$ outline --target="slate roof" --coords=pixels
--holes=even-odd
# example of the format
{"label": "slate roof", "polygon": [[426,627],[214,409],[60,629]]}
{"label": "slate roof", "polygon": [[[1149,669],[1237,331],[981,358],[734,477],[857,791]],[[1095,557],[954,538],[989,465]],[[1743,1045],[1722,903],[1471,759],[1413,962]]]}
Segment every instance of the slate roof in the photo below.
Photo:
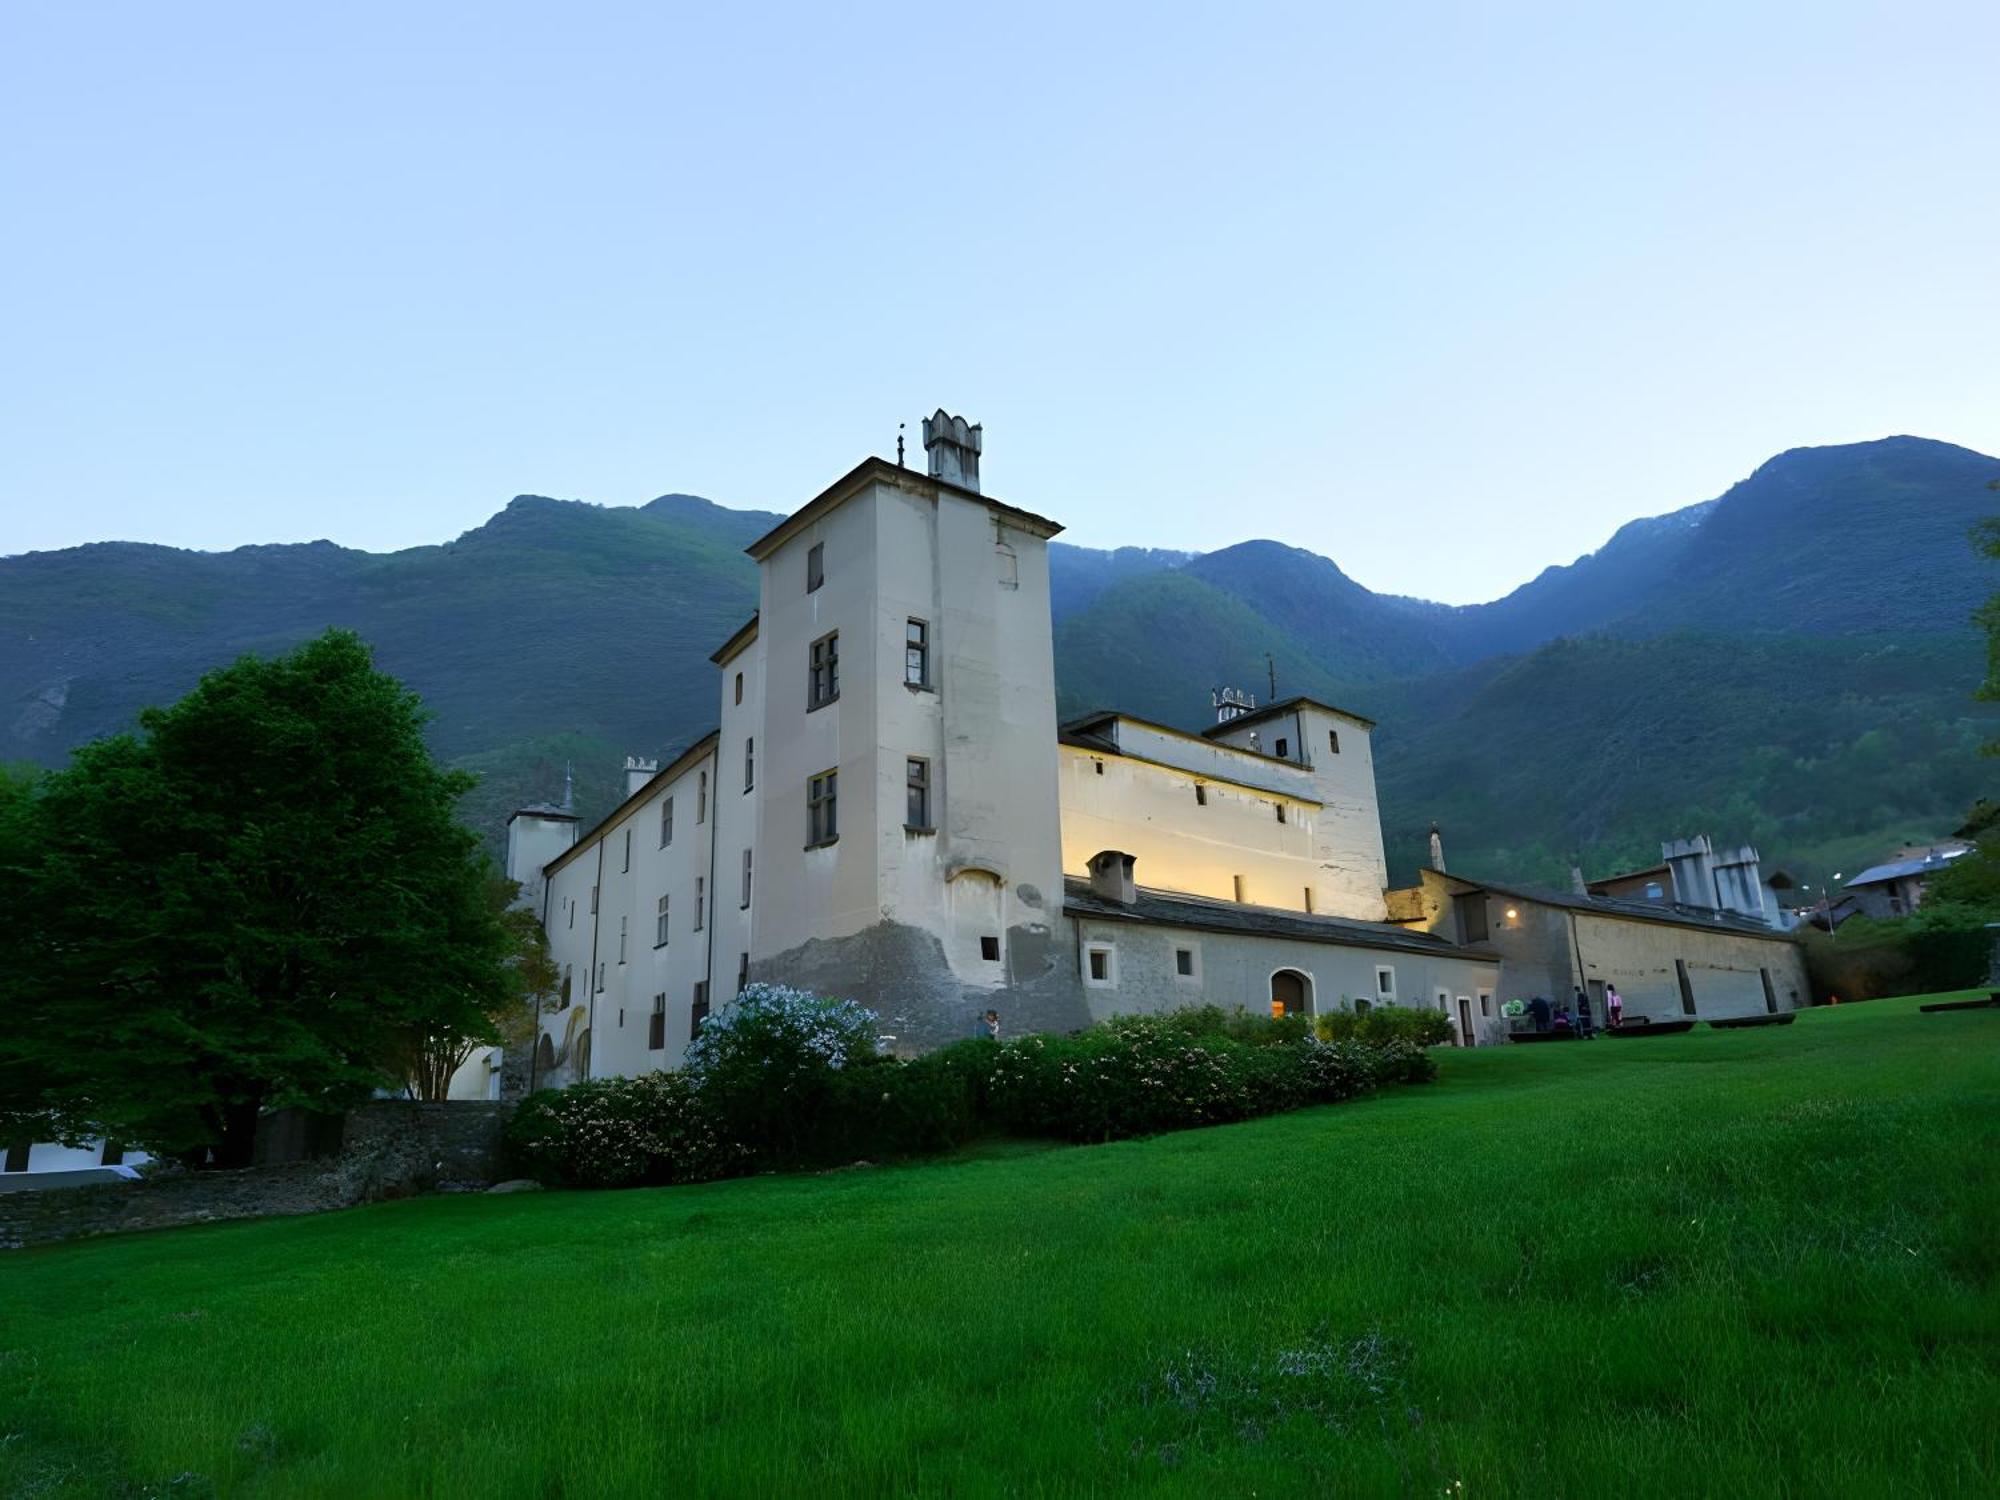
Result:
{"label": "slate roof", "polygon": [[1265,705],[1204,728],[1200,733],[1205,737],[1213,738],[1279,716],[1290,713],[1301,707],[1316,708],[1370,728],[1376,727],[1376,721],[1353,712],[1304,695],[1295,695]]}
{"label": "slate roof", "polygon": [[1130,907],[1095,895],[1088,879],[1065,876],[1065,909],[1071,916],[1325,943],[1334,945],[1497,961],[1497,952],[1485,945],[1458,945],[1431,934],[1384,923],[1373,923],[1212,899],[1142,887]]}
{"label": "slate roof", "polygon": [[1887,863],[1869,868],[1843,883],[1843,889],[1883,883],[1907,877],[1929,875],[1947,867],[1968,850],[1949,853],[1935,853],[1917,858]]}
{"label": "slate roof", "polygon": [[1576,911],[1689,926],[1712,930],[1727,930],[1753,936],[1782,939],[1785,935],[1761,919],[1742,914],[1682,904],[1617,898],[1529,885],[1503,885],[1450,871],[1445,878],[1500,895]]}

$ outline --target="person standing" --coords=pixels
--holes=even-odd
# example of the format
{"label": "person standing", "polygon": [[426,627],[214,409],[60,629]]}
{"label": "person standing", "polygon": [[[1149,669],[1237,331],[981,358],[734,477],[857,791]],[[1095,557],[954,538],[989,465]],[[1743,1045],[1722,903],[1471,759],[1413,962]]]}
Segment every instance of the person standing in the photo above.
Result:
{"label": "person standing", "polygon": [[1551,1022],[1551,1009],[1547,999],[1538,995],[1531,998],[1529,1005],[1530,1012],[1533,1018],[1535,1031],[1539,1033],[1549,1031]]}
{"label": "person standing", "polygon": [[1605,998],[1609,1028],[1618,1029],[1622,1024],[1622,1000],[1614,985],[1607,985]]}
{"label": "person standing", "polygon": [[1000,1019],[996,1009],[988,1009],[985,1013],[983,1020],[984,1035],[997,1043],[1000,1038]]}
{"label": "person standing", "polygon": [[1594,1035],[1593,1022],[1589,1001],[1585,990],[1579,986],[1575,991],[1574,1013],[1579,1034],[1582,1039],[1589,1039]]}

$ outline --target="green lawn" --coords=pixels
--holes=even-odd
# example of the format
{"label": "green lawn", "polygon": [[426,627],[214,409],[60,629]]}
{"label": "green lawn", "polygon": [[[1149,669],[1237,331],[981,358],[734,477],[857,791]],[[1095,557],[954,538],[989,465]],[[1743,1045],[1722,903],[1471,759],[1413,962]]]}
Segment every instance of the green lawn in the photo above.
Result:
{"label": "green lawn", "polygon": [[1895,1000],[1809,1013],[1786,1029],[1446,1055],[1438,1084],[1247,1124],[1097,1148],[992,1150],[941,1163],[652,1191],[432,1198],[326,1216],[140,1235],[0,1257],[0,1494],[291,1495],[1081,1494],[1133,1489],[1182,1494],[1893,1495],[1999,1493],[2000,1011],[1926,1016]]}

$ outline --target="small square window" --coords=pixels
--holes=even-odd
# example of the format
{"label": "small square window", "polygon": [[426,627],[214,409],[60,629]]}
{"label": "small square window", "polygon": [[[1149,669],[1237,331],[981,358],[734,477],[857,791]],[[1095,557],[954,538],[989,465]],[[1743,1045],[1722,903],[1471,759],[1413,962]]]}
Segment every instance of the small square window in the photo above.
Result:
{"label": "small square window", "polygon": [[1288,822],[1286,806],[1281,802],[1273,803],[1276,821],[1282,824]]}
{"label": "small square window", "polygon": [[1395,994],[1395,974],[1392,966],[1377,966],[1376,971],[1377,996],[1386,1001],[1393,1001]]}
{"label": "small square window", "polygon": [[824,580],[824,543],[814,543],[807,553],[806,591],[810,593],[820,588]]}
{"label": "small square window", "polygon": [[1208,804],[1208,790],[1205,784],[1197,783],[1194,788],[1197,804],[1204,806]]}
{"label": "small square window", "polygon": [[1329,752],[1335,754],[1341,753],[1337,730],[1328,729]]}
{"label": "small square window", "polygon": [[998,937],[994,935],[982,935],[980,939],[981,959],[992,963],[1000,960],[1000,946]]}
{"label": "small square window", "polygon": [[1275,753],[1278,758],[1288,758],[1289,747],[1287,738],[1280,737],[1275,740]]}
{"label": "small square window", "polygon": [[1105,947],[1092,947],[1087,952],[1088,976],[1089,982],[1099,985],[1109,985],[1111,981],[1113,956],[1112,950]]}
{"label": "small square window", "polygon": [[1195,971],[1194,951],[1189,948],[1182,947],[1175,950],[1175,963],[1177,976],[1185,978],[1193,978]]}

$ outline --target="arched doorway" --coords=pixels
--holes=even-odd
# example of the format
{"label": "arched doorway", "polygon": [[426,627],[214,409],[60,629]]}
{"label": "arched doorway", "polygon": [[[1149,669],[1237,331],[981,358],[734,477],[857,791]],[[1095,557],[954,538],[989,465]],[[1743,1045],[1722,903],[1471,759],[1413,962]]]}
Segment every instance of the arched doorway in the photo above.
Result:
{"label": "arched doorway", "polygon": [[1311,982],[1309,977],[1297,970],[1286,969],[1277,971],[1271,977],[1270,985],[1273,1016],[1311,1015]]}

